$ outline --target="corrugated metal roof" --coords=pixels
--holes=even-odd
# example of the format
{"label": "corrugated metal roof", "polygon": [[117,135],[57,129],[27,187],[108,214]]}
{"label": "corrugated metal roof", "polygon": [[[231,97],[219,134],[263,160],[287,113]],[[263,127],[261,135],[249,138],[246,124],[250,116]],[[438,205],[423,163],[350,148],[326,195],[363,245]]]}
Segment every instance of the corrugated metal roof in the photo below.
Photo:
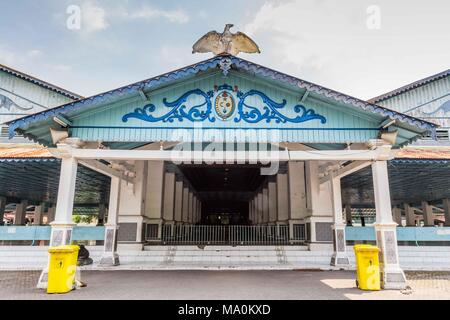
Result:
{"label": "corrugated metal roof", "polygon": [[419,80],[406,85],[381,95],[368,100],[369,103],[378,103],[382,101],[416,88],[422,86],[426,84],[446,77],[450,75],[450,69],[444,71],[439,73]]}
{"label": "corrugated metal roof", "polygon": [[83,99],[84,97],[69,91],[57,86],[44,81],[32,76],[16,70],[1,64],[0,65],[0,70],[20,78],[38,85],[50,90],[51,90],[68,97],[75,100]]}

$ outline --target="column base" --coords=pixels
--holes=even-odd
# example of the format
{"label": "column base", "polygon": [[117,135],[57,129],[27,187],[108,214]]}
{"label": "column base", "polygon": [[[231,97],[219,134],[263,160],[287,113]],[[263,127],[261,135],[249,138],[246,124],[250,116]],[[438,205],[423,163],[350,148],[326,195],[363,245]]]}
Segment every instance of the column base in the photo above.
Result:
{"label": "column base", "polygon": [[396,223],[378,223],[374,225],[376,233],[377,245],[380,250],[380,265],[381,287],[384,289],[394,289],[398,290],[405,289],[407,284],[405,275],[399,264],[398,250],[396,233],[397,225]]}
{"label": "column base", "polygon": [[113,253],[104,253],[99,263],[99,266],[116,266],[120,265],[119,255],[115,252]]}
{"label": "column base", "polygon": [[[70,245],[72,240],[73,226],[74,228],[75,224],[71,222],[61,222],[55,221],[51,223],[51,229],[50,246]],[[40,289],[47,289],[48,281],[48,269],[49,261],[46,268],[42,271],[40,276],[36,287]]]}
{"label": "column base", "polygon": [[404,273],[400,268],[397,270],[392,270],[381,272],[382,285],[380,286],[384,289],[398,290],[402,290],[406,288],[407,284],[406,278]]}
{"label": "column base", "polygon": [[341,223],[336,223],[332,226],[333,232],[333,241],[334,253],[331,259],[330,265],[335,266],[349,267],[349,260],[346,249],[345,226],[345,224]]}
{"label": "column base", "polygon": [[346,253],[339,252],[335,252],[332,257],[331,260],[330,264],[331,266],[342,267],[349,267],[350,265],[349,259]]}

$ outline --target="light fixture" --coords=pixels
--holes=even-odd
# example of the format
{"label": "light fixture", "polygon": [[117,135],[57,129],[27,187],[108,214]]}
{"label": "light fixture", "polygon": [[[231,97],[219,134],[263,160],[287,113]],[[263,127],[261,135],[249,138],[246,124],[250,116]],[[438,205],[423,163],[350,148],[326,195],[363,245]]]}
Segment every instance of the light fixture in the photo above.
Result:
{"label": "light fixture", "polygon": [[71,121],[67,119],[60,115],[53,117],[53,121],[60,125],[61,126],[65,128],[71,125],[72,123]]}

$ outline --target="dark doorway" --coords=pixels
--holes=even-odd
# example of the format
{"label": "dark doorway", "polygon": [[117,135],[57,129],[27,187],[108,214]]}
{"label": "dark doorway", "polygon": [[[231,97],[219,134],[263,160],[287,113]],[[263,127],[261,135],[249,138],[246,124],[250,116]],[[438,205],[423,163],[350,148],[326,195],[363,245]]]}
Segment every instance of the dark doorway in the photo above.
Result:
{"label": "dark doorway", "polygon": [[268,176],[261,175],[260,166],[256,165],[180,165],[179,168],[197,191],[202,203],[202,224],[221,225],[244,225],[249,223],[249,202],[255,194],[268,179]]}

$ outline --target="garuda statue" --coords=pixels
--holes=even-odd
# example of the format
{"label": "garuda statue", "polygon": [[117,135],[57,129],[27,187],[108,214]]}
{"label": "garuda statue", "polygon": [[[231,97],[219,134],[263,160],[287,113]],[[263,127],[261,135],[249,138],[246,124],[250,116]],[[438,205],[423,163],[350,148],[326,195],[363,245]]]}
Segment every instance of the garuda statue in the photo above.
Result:
{"label": "garuda statue", "polygon": [[198,40],[193,46],[193,53],[204,53],[211,52],[216,55],[226,54],[230,54],[235,56],[241,52],[250,53],[260,53],[259,47],[257,45],[253,40],[242,32],[233,33],[229,30],[233,27],[233,24],[226,24],[223,34],[216,31],[210,31]]}

